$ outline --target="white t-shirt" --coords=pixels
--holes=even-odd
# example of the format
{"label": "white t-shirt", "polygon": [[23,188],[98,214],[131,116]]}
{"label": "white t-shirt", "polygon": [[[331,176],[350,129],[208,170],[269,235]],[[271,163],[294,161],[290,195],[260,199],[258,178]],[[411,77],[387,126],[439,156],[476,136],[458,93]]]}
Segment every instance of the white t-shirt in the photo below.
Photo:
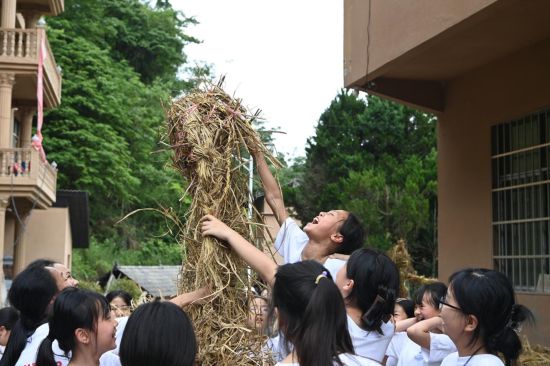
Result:
{"label": "white t-shirt", "polygon": [[348,329],[356,355],[369,358],[378,362],[382,362],[389,344],[394,334],[395,330],[394,324],[390,321],[382,324],[381,329],[384,335],[382,335],[376,331],[368,331],[364,330],[357,325],[349,315],[347,317]]}
{"label": "white t-shirt", "polygon": [[[293,219],[287,218],[281,227],[277,235],[274,246],[276,251],[281,255],[285,263],[294,263],[302,261],[302,252],[309,240],[308,236],[300,229]],[[323,265],[328,269],[334,281],[336,279],[336,275],[340,269],[344,266],[346,262],[340,259],[328,258]]]}
{"label": "white t-shirt", "polygon": [[[32,335],[27,338],[27,343],[15,365],[16,366],[31,366],[35,365],[38,349],[41,343],[48,335],[49,331],[49,324],[45,323],[38,327]],[[57,366],[66,366],[69,362],[69,358],[64,356],[64,353],[58,346],[57,340],[52,343],[52,350],[54,354],[54,358]]]}
{"label": "white t-shirt", "polygon": [[467,366],[504,366],[504,363],[497,357],[493,355],[489,354],[479,354],[472,356],[458,357],[458,351],[449,355],[445,358],[441,364],[441,366],[464,366],[467,362]]}
{"label": "white t-shirt", "polygon": [[408,338],[407,334],[404,330],[403,332],[399,332],[395,333],[386,351],[386,356],[388,357],[386,361],[386,366],[396,366],[398,362],[399,357],[404,346],[409,339]]}
{"label": "white t-shirt", "polygon": [[430,335],[430,349],[421,348],[419,345],[408,339],[402,351],[397,364],[399,366],[439,366],[444,358],[457,350],[454,344],[448,336],[444,334],[429,333]]}
{"label": "white t-shirt", "polygon": [[[380,363],[360,356],[349,354],[340,354],[338,357],[344,366],[380,366]],[[279,362],[274,366],[299,366],[299,363],[294,363],[288,364]],[[334,365],[338,365],[335,361]]]}

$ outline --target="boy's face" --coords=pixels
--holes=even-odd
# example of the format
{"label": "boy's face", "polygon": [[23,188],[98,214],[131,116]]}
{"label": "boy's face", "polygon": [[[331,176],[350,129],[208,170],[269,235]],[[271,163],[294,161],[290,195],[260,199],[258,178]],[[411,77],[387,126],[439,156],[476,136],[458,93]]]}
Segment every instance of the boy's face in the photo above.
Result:
{"label": "boy's face", "polygon": [[264,328],[268,313],[268,305],[266,300],[262,298],[254,297],[250,303],[248,321],[248,325],[251,329],[255,329],[261,332]]}
{"label": "boy's face", "polygon": [[341,210],[332,210],[328,212],[321,212],[309,223],[304,227],[304,231],[308,236],[311,239],[318,241],[330,239],[334,241],[335,235],[339,235],[339,231],[342,224],[347,218],[349,214],[347,211]]}

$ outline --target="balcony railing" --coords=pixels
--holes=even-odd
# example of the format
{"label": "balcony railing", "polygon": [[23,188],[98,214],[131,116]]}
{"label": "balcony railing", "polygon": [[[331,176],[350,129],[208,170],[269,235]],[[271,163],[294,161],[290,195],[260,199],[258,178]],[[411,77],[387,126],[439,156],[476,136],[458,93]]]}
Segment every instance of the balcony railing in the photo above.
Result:
{"label": "balcony railing", "polygon": [[[11,71],[30,71],[37,70],[38,65],[39,47],[44,32],[40,32],[36,29],[12,29],[0,28],[0,68],[4,68],[4,64]],[[61,97],[61,74],[57,67],[51,48],[46,37],[46,46],[47,54],[44,63],[44,72],[45,98],[46,106],[58,105]]]}
{"label": "balcony railing", "polygon": [[18,197],[26,197],[32,201],[36,201],[38,207],[45,208],[50,206],[56,200],[56,184],[57,174],[56,170],[47,163],[42,162],[39,157],[39,153],[34,148],[14,148],[6,149],[0,149],[0,192]]}

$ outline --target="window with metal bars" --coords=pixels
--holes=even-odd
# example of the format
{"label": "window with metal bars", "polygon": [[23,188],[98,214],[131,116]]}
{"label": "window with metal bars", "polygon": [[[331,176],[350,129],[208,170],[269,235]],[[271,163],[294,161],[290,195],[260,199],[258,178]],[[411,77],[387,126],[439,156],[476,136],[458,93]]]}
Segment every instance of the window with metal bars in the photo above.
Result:
{"label": "window with metal bars", "polygon": [[492,206],[493,252],[494,268],[508,275],[517,291],[527,292],[550,293],[550,255],[549,248],[550,226],[550,108],[510,122],[493,126],[491,130],[492,160]]}

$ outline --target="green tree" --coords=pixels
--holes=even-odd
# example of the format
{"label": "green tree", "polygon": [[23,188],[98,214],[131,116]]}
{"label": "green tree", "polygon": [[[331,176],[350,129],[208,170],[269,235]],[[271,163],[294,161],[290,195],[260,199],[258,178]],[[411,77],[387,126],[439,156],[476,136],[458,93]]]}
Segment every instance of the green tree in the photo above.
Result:
{"label": "green tree", "polygon": [[[133,264],[148,259],[150,248],[160,248],[158,252],[167,255],[166,262],[173,263],[174,257],[168,254],[180,249],[171,237],[163,236],[170,228],[162,215],[147,211],[132,216],[123,222],[116,224],[123,216],[135,210],[145,208],[172,207],[180,215],[189,203],[188,200],[179,201],[187,184],[169,166],[170,152],[159,143],[165,127],[165,108],[176,95],[195,85],[195,77],[208,77],[208,66],[186,66],[185,45],[196,40],[184,33],[185,27],[195,21],[176,11],[167,3],[155,8],[139,0],[66,0],[64,13],[56,17],[48,18],[48,36],[57,63],[63,70],[62,105],[46,114],[44,127],[45,143],[49,159],[58,162],[58,189],[81,189],[89,192],[93,246],[100,252],[111,253],[107,260]],[[85,252],[75,251],[75,265],[84,269],[89,264],[99,270],[102,265],[93,263],[97,258],[87,256]],[[192,77],[180,80],[177,71],[187,67]],[[139,248],[143,256],[123,250],[126,248]],[[120,250],[110,252],[113,242]],[[155,262],[159,262],[159,256],[153,255]]]}
{"label": "green tree", "polygon": [[361,97],[354,93],[341,91],[321,116],[314,136],[308,140],[305,162],[291,168],[298,186],[285,192],[287,201],[296,207],[302,221],[308,221],[322,210],[344,208],[357,214],[366,226],[368,234],[368,245],[386,249],[397,239],[402,238],[408,242],[417,269],[423,273],[434,274],[434,220],[436,201],[436,175],[435,120],[432,116],[374,96]]}

